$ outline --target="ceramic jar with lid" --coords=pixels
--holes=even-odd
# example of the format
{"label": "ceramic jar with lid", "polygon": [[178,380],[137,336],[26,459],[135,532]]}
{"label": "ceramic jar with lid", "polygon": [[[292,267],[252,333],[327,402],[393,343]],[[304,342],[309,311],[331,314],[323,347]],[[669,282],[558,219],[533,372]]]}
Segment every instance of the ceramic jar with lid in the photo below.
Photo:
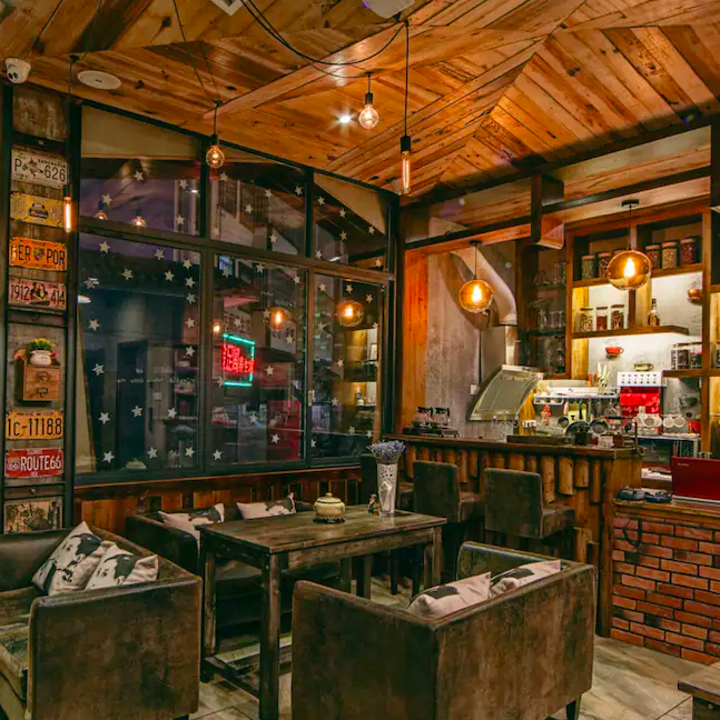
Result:
{"label": "ceramic jar with lid", "polygon": [[650,260],[652,269],[656,270],[661,268],[661,244],[654,244],[646,245],[645,252],[647,256]]}
{"label": "ceramic jar with lid", "polygon": [[578,315],[577,328],[578,332],[593,332],[593,309],[589,307],[582,307]]}
{"label": "ceramic jar with lid", "polygon": [[691,265],[696,262],[697,244],[697,238],[693,237],[688,237],[680,240],[680,262],[682,266]]}
{"label": "ceramic jar with lid", "polygon": [[315,522],[318,522],[331,524],[344,522],[345,506],[344,502],[340,499],[332,495],[332,493],[328,493],[324,496],[317,499],[314,505]]}
{"label": "ceramic jar with lid", "polygon": [[604,331],[608,329],[608,306],[598,306],[596,313],[596,331]]}
{"label": "ceramic jar with lid", "polygon": [[678,241],[674,240],[662,243],[662,269],[670,269],[677,268],[679,263],[678,250]]}
{"label": "ceramic jar with lid", "polygon": [[596,260],[595,255],[591,254],[583,255],[581,259],[581,280],[590,280],[596,278]]}
{"label": "ceramic jar with lid", "polygon": [[600,278],[605,278],[607,274],[607,270],[613,255],[612,251],[602,251],[597,253],[597,276]]}
{"label": "ceramic jar with lid", "polygon": [[611,306],[610,325],[612,330],[624,329],[625,312],[625,308],[624,304],[615,304]]}

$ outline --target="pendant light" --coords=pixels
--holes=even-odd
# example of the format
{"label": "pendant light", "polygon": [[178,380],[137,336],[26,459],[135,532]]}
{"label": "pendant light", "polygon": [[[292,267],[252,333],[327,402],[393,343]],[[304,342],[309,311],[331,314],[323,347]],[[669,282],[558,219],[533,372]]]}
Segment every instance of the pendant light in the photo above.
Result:
{"label": "pendant light", "polygon": [[102,198],[98,204],[98,209],[94,215],[95,218],[104,221],[110,219],[104,209],[104,204]]}
{"label": "pendant light", "polygon": [[406,19],[406,64],[404,116],[404,134],[401,138],[400,142],[401,156],[401,193],[406,195],[410,193],[412,180],[411,176],[412,166],[412,141],[407,129],[409,82],[410,37],[409,24]]}
{"label": "pendant light", "polygon": [[464,283],[459,292],[459,302],[462,308],[466,311],[475,314],[482,312],[488,309],[492,302],[494,295],[494,291],[491,285],[477,276],[477,247],[480,242],[472,242],[475,252],[475,267],[473,280]]}
{"label": "pendant light", "polygon": [[365,98],[365,107],[360,113],[358,117],[359,124],[366,130],[371,130],[375,128],[379,121],[379,114],[373,105],[374,97],[371,88],[371,79],[372,73],[367,73],[368,83],[368,89]]}
{"label": "pendant light", "polygon": [[73,204],[70,186],[69,184],[64,186],[63,208],[64,228],[68,234],[72,232],[73,228]]}
{"label": "pendant light", "polygon": [[280,330],[285,326],[289,318],[288,311],[281,307],[269,307],[270,319],[270,325],[273,330]]}
{"label": "pendant light", "polygon": [[364,316],[364,310],[362,304],[352,299],[347,299],[340,302],[337,307],[337,320],[342,327],[352,328],[359,326],[363,320]]}
{"label": "pendant light", "polygon": [[[143,218],[141,204],[138,204],[137,208],[136,215],[131,222],[131,224],[137,227],[147,227],[147,221]],[[136,198],[137,201],[139,198]]]}
{"label": "pendant light", "polygon": [[213,124],[213,130],[212,143],[206,154],[206,162],[209,167],[213,169],[218,169],[223,166],[225,159],[225,155],[220,146],[219,141],[219,137],[217,131],[217,113],[220,102],[216,101]]}
{"label": "pendant light", "polygon": [[[630,239],[629,249],[616,254],[611,260],[607,268],[606,277],[615,288],[622,290],[636,290],[643,286],[649,279],[651,275],[652,265],[649,257],[644,253],[634,248],[635,243]],[[630,238],[632,237],[632,210],[639,205],[639,200],[623,200],[622,207],[628,207],[628,230]]]}

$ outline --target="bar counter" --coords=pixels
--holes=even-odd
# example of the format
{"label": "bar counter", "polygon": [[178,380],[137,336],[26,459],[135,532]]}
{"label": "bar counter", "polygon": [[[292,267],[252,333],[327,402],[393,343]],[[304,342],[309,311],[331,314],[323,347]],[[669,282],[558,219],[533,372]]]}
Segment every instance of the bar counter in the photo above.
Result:
{"label": "bar counter", "polygon": [[505,468],[539,473],[543,480],[544,504],[561,503],[575,509],[575,528],[574,559],[595,564],[599,575],[597,632],[604,636],[610,635],[612,615],[612,551],[615,504],[614,498],[623,486],[639,487],[641,483],[641,459],[634,449],[607,449],[590,446],[550,445],[539,443],[512,443],[456,438],[408,435],[390,435],[387,439],[400,440],[407,444],[402,469],[408,479],[413,480],[413,466],[415,459],[452,463],[459,467],[463,489],[484,493],[482,471],[486,468]]}

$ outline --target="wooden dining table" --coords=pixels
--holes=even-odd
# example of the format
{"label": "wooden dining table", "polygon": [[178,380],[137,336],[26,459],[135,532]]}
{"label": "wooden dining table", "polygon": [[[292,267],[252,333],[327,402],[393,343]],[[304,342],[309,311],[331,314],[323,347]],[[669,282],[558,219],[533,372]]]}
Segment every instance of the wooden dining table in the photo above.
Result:
{"label": "wooden dining table", "polygon": [[390,518],[368,513],[366,506],[350,506],[346,511],[345,522],[334,524],[315,523],[313,512],[301,512],[288,516],[236,521],[201,526],[201,565],[204,574],[203,653],[202,666],[204,679],[227,668],[216,654],[215,593],[216,557],[238,560],[260,569],[262,574],[262,612],[260,646],[260,662],[259,711],[260,720],[276,720],[279,716],[280,637],[281,605],[281,575],[283,571],[307,568],[331,562],[340,562],[341,589],[350,592],[353,559],[360,565],[357,587],[358,595],[370,598],[372,554],[415,546],[424,552],[425,564],[425,584],[439,585],[442,553],[441,529],[446,522],[444,518],[400,511]]}

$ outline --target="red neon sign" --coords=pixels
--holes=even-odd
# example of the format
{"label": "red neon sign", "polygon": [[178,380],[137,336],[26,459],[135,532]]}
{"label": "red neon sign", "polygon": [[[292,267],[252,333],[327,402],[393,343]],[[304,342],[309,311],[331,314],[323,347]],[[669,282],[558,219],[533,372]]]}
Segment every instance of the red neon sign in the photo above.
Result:
{"label": "red neon sign", "polygon": [[222,352],[221,367],[224,372],[236,375],[244,375],[251,376],[254,372],[254,359],[244,354],[243,349],[239,346],[227,343],[222,343]]}

